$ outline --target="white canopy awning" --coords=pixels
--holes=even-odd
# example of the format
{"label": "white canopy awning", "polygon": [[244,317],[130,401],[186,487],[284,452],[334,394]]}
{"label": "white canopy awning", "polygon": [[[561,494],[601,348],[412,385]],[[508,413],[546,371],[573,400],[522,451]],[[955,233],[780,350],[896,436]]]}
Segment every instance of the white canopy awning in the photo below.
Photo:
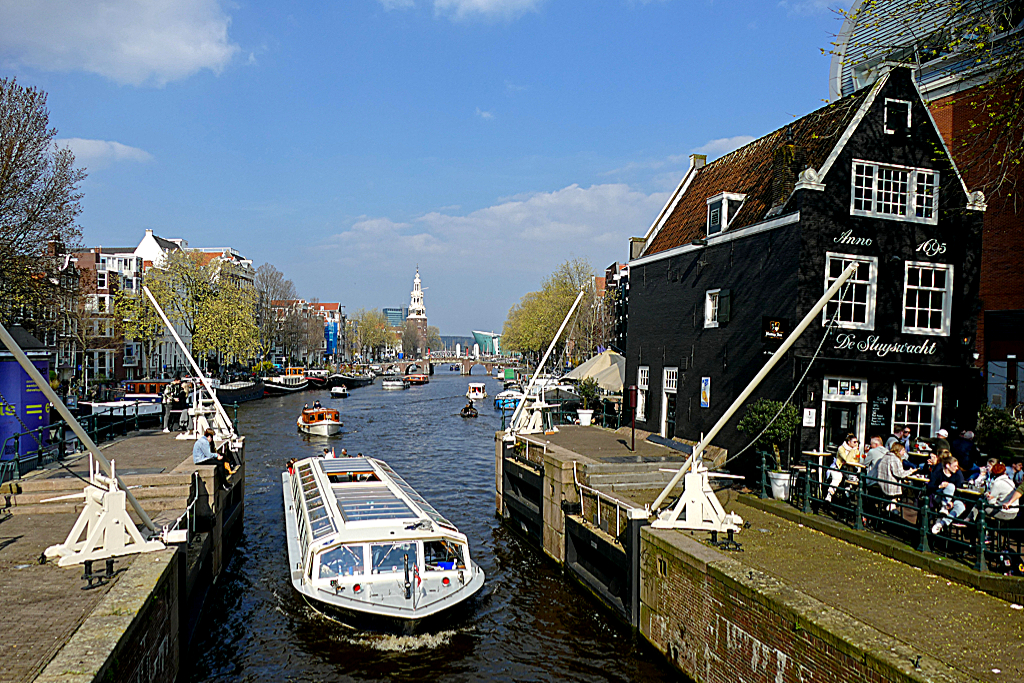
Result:
{"label": "white canopy awning", "polygon": [[602,390],[614,393],[621,393],[623,389],[625,369],[625,360],[623,356],[611,350],[606,350],[583,363],[563,377],[565,379],[580,380],[590,377],[595,379]]}

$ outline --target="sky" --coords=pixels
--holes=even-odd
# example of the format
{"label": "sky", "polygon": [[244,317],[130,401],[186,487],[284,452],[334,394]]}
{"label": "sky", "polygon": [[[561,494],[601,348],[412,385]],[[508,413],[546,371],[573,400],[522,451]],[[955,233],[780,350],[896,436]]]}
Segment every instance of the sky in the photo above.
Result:
{"label": "sky", "polygon": [[407,306],[415,269],[420,268],[429,323],[450,335],[501,329],[509,308],[567,259],[586,258],[600,275],[609,264],[628,260],[628,238],[645,234],[696,152],[714,159],[823,105],[828,96],[828,49],[842,22],[833,9],[850,3],[813,0],[385,0],[291,3],[262,0],[0,0],[0,75],[47,92],[51,124],[87,171],[80,223],[88,247],[136,245],[147,228],[197,247],[231,246],[258,265],[268,261],[294,281],[301,297],[340,302],[348,309]]}

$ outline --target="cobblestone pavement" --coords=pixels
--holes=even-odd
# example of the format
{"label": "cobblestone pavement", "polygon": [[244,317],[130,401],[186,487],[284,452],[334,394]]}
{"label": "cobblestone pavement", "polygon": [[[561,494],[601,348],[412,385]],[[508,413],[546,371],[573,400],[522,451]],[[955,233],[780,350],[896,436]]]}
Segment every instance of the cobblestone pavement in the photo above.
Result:
{"label": "cobblestone pavement", "polygon": [[720,492],[720,498],[726,510],[738,513],[751,526],[738,536],[744,551],[729,556],[775,577],[797,589],[977,679],[1002,683],[1024,681],[1024,611],[1002,600],[745,505],[737,501],[734,492]]}
{"label": "cobblestone pavement", "polygon": [[[62,514],[15,515],[1,518],[0,525],[0,608],[3,614],[3,664],[0,668],[0,683],[27,683],[35,677],[65,643],[109,589],[109,585],[91,590],[81,590],[86,583],[80,578],[84,569],[80,566],[61,568],[52,562],[40,566],[39,559],[46,547],[64,541],[77,516]],[[133,559],[129,557],[118,561],[116,568],[128,567]]]}

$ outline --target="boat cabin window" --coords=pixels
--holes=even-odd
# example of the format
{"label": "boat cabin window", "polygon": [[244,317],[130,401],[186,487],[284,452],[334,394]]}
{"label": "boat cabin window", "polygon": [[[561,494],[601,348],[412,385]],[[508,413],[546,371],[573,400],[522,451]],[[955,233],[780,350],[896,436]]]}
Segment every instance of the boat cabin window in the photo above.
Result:
{"label": "boat cabin window", "polygon": [[465,565],[462,546],[447,540],[423,541],[424,562],[426,570],[443,570],[464,569]]}
{"label": "boat cabin window", "polygon": [[321,553],[320,561],[319,579],[346,576],[363,575],[364,568],[363,545],[344,545],[332,548]]}
{"label": "boat cabin window", "polygon": [[417,545],[414,541],[397,543],[377,544],[371,545],[372,566],[371,571],[376,574],[383,573],[404,572],[405,566],[405,555],[408,555],[410,573],[417,564]]}
{"label": "boat cabin window", "polygon": [[331,473],[327,475],[331,484],[339,484],[363,482],[379,482],[380,479],[376,473],[371,471]]}

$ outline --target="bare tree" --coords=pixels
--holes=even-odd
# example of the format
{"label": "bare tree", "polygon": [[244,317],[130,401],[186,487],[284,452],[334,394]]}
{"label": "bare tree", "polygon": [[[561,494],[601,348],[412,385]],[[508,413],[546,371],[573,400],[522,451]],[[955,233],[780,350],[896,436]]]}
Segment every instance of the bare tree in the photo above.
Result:
{"label": "bare tree", "polygon": [[52,142],[58,131],[50,127],[45,93],[36,89],[19,86],[15,79],[0,79],[0,291],[4,292],[0,305],[0,318],[8,322],[25,307],[42,308],[52,306],[62,293],[53,284],[60,279],[52,277],[46,256],[48,243],[55,241],[70,249],[77,245],[81,233],[75,221],[81,210],[79,184],[86,176],[84,170],[75,168],[73,155],[69,149],[55,148]]}
{"label": "bare tree", "polygon": [[278,319],[272,301],[294,300],[298,298],[294,284],[291,280],[285,278],[283,274],[275,267],[267,262],[257,268],[253,282],[256,293],[256,318],[259,329],[260,343],[265,352],[270,349],[277,334]]}

